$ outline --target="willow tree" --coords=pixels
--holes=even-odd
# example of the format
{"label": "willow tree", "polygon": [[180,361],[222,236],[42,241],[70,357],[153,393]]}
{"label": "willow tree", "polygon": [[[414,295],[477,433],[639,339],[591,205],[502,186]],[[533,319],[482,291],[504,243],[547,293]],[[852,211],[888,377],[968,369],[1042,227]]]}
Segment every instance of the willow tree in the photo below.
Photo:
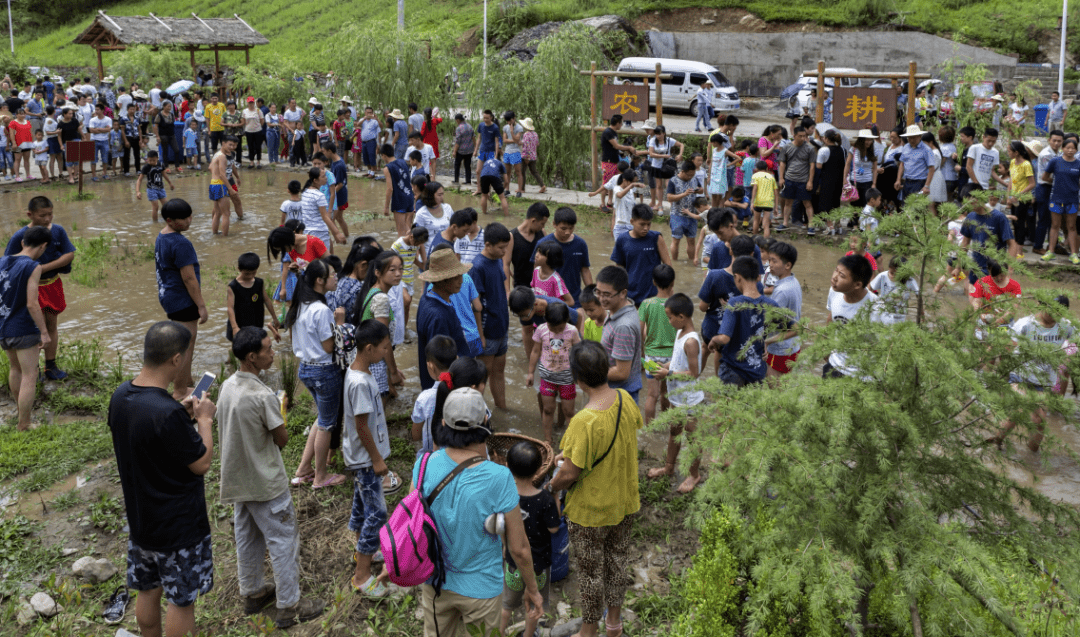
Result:
{"label": "willow tree", "polygon": [[264,99],[267,104],[277,104],[281,113],[289,99],[294,99],[306,109],[307,97],[315,93],[316,87],[307,72],[309,69],[293,59],[279,54],[261,57],[251,64],[236,67],[233,84],[249,94]]}
{"label": "willow tree", "polygon": [[[675,631],[676,635],[773,634],[928,635],[1075,634],[1080,548],[1077,511],[1013,479],[1025,456],[1015,452],[1034,431],[1029,415],[1039,406],[1070,415],[1076,404],[1049,393],[1014,391],[1007,374],[1034,360],[1077,368],[1063,349],[1012,338],[1006,328],[991,329],[985,341],[975,339],[976,311],[937,302],[930,291],[955,247],[946,240],[945,224],[957,209],[948,204],[934,217],[924,197],[914,197],[900,213],[883,218],[878,235],[891,238],[890,251],[908,257],[900,273],[918,281],[917,319],[895,325],[857,321],[799,325],[805,343],[795,371],[771,383],[734,390],[706,380],[710,407],[698,411],[699,433],[690,436],[681,460],[703,453],[717,460],[697,496],[695,520],[710,530],[688,576],[690,607]],[[865,378],[822,379],[813,369],[833,351],[843,351]],[[738,540],[722,548],[727,561],[717,559],[717,507],[737,511]],[[1054,634],[1034,625],[1032,609],[1046,609],[1039,583],[1058,592]],[[1018,317],[1044,309],[1060,319],[1064,310],[1048,300],[1047,290],[1031,296],[1029,289],[1013,308]],[[1018,423],[1002,452],[987,441],[1005,419]],[[1041,453],[1077,457],[1058,440],[1048,435]],[[664,429],[678,411],[659,417],[653,427]],[[734,611],[719,620],[715,610],[721,602]],[[729,574],[711,581],[700,581],[708,572]]]}
{"label": "willow tree", "polygon": [[333,69],[335,74],[335,89],[339,96],[348,94],[358,107],[371,106],[378,110],[401,109],[404,113],[408,102],[417,103],[421,108],[439,106],[445,110],[452,100],[443,86],[444,78],[451,68],[445,37],[426,39],[414,31],[399,31],[394,23],[387,21],[374,21],[361,24],[353,23],[345,25],[336,36],[326,40],[323,54],[327,68]]}
{"label": "willow tree", "polygon": [[145,86],[152,81],[161,81],[163,88],[178,80],[190,79],[192,74],[186,51],[178,48],[165,46],[159,47],[151,47],[147,45],[133,45],[122,51],[118,52],[108,67],[110,74],[123,78],[125,85],[129,86],[133,81]]}
{"label": "willow tree", "polygon": [[486,78],[480,60],[474,60],[468,68],[468,80],[463,84],[469,109],[478,118],[483,109],[493,110],[501,126],[503,112],[513,110],[519,120],[527,117],[532,119],[539,137],[539,170],[544,177],[557,179],[570,187],[581,187],[588,178],[589,136],[580,126],[588,124],[590,115],[590,92],[588,76],[582,76],[579,71],[588,68],[589,61],[606,62],[603,43],[608,36],[574,23],[566,23],[554,34],[539,43],[536,56],[528,62],[514,57],[489,56]]}

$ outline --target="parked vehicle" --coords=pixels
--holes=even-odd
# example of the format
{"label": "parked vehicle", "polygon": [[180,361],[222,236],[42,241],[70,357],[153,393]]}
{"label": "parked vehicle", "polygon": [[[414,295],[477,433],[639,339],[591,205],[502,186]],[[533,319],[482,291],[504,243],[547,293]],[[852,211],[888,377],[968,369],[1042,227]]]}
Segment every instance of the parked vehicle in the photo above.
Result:
{"label": "parked vehicle", "polygon": [[[815,108],[814,98],[811,97],[811,91],[817,87],[817,76],[800,76],[795,82],[807,86],[793,97],[789,99],[788,105],[791,112],[807,113],[812,112]],[[845,78],[839,78],[841,87],[849,88],[860,87],[862,83],[860,78]],[[851,68],[837,68],[825,68],[825,73],[858,73],[857,69]],[[831,94],[838,78],[824,77],[825,91]]]}
{"label": "parked vehicle", "polygon": [[[700,62],[660,58],[633,57],[623,59],[617,67],[618,71],[653,73],[656,65],[660,62],[662,72],[671,75],[671,79],[661,80],[663,103],[665,109],[689,110],[692,115],[696,117],[698,113],[697,94],[700,85],[709,80],[713,83],[715,90],[712,106],[717,111],[730,111],[739,109],[741,104],[737,90],[717,68]],[[656,86],[650,81],[650,107],[656,107]],[[624,83],[643,84],[640,78],[626,79]]]}

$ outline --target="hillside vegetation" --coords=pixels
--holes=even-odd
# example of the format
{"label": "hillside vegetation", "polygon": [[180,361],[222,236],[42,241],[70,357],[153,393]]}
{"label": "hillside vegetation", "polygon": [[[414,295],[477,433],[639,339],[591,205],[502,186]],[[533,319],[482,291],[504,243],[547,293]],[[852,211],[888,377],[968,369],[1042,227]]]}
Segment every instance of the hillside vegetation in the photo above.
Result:
{"label": "hillside vegetation", "polygon": [[[522,29],[548,21],[577,19],[614,12],[632,19],[645,12],[695,7],[743,8],[768,21],[813,21],[827,26],[877,28],[910,28],[959,38],[1004,52],[1019,54],[1022,60],[1033,60],[1038,52],[1037,31],[1053,28],[1061,9],[1059,0],[1030,0],[1020,3],[1007,0],[806,0],[798,4],[753,0],[513,0],[505,13],[495,0],[489,4],[489,30],[492,38],[505,40]],[[366,3],[344,2],[331,5],[283,0],[248,1],[244,0],[136,0],[125,2],[87,2],[67,13],[67,19],[53,16],[46,20],[36,13],[31,0],[16,0],[16,50],[21,62],[51,66],[91,66],[96,64],[91,48],[70,43],[89,24],[99,7],[114,15],[148,15],[187,17],[192,11],[203,17],[231,17],[235,12],[271,40],[271,45],[253,51],[268,50],[310,66],[312,70],[328,70],[319,52],[343,25],[351,22],[395,24],[396,2]],[[469,29],[483,24],[483,3],[472,0],[405,0],[406,28],[437,43],[435,49],[449,49]],[[225,54],[223,63],[241,63],[242,55]],[[199,56],[199,63],[213,63],[212,54]]]}

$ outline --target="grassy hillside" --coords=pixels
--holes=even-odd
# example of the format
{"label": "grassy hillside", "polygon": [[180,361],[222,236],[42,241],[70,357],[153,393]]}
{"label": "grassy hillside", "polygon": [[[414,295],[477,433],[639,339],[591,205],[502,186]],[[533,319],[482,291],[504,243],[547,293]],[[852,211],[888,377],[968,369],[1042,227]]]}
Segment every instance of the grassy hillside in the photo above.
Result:
{"label": "grassy hillside", "polygon": [[[489,29],[493,36],[508,37],[520,30],[546,21],[574,19],[617,12],[632,19],[647,11],[703,6],[744,8],[769,21],[812,21],[835,26],[876,28],[884,24],[908,27],[944,35],[953,35],[1008,53],[1019,53],[1022,59],[1031,59],[1039,48],[1033,31],[1052,28],[1060,11],[1060,0],[1027,0],[1021,4],[1010,0],[806,0],[797,4],[760,0],[555,0],[538,0],[503,15],[494,0],[489,5]],[[162,16],[186,17],[193,11],[204,17],[231,17],[236,12],[272,41],[266,49],[310,64],[318,71],[320,42],[334,35],[343,23],[380,21],[391,25],[396,19],[396,3],[391,1],[376,3],[347,2],[324,4],[279,0],[135,0],[108,5],[107,13],[118,15],[146,15],[149,11]],[[456,40],[468,29],[483,23],[483,3],[475,0],[405,0],[406,27],[434,40]],[[17,54],[28,63],[51,65],[93,65],[95,56],[89,47],[71,45],[71,40],[91,23],[99,3],[87,2],[90,7],[67,24],[17,42]],[[242,55],[223,55],[227,64],[242,62]],[[212,54],[199,57],[200,63],[212,63]]]}

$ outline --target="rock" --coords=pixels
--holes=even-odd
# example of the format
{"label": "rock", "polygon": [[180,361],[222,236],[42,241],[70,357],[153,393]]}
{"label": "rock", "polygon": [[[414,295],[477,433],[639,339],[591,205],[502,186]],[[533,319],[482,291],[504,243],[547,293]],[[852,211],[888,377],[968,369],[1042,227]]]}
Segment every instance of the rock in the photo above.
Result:
{"label": "rock", "polygon": [[567,623],[557,625],[551,629],[550,637],[569,637],[580,631],[583,623],[583,619],[579,617],[574,619]]}
{"label": "rock", "polygon": [[39,615],[46,618],[55,616],[59,612],[59,608],[55,601],[46,593],[42,592],[38,592],[33,595],[30,600],[30,605],[33,611]]}
{"label": "rock", "polygon": [[62,556],[67,557],[79,552],[79,550],[74,548],[65,548],[61,550]]}
{"label": "rock", "polygon": [[104,582],[112,578],[118,572],[118,568],[110,561],[103,558],[95,559],[91,557],[82,557],[75,562],[72,568],[73,574],[93,584]]}
{"label": "rock", "polygon": [[[541,24],[521,31],[508,41],[501,51],[504,57],[514,56],[523,61],[528,61],[536,56],[539,43],[557,32],[566,24],[572,23],[555,21]],[[588,28],[598,33],[622,33],[624,42],[618,46],[617,51],[611,51],[614,60],[622,57],[621,53],[626,52],[640,45],[640,37],[629,21],[624,17],[617,15],[604,15],[571,22]]]}
{"label": "rock", "polygon": [[565,602],[559,601],[556,607],[557,615],[559,619],[565,619],[569,618],[571,611],[570,605]]}
{"label": "rock", "polygon": [[128,631],[123,628],[119,628],[114,636],[115,637],[137,637],[136,635]]}
{"label": "rock", "polygon": [[37,614],[33,607],[26,601],[22,600],[18,605],[16,615],[16,623],[20,626],[28,626],[36,620]]}
{"label": "rock", "polygon": [[422,622],[424,619],[424,614],[423,609],[419,605],[414,612],[415,619]]}
{"label": "rock", "polygon": [[628,624],[632,624],[636,622],[636,614],[633,610],[624,607],[621,611],[621,622]]}
{"label": "rock", "polygon": [[705,18],[701,18],[699,22],[703,25],[710,25],[715,23],[716,21],[713,19]]}

